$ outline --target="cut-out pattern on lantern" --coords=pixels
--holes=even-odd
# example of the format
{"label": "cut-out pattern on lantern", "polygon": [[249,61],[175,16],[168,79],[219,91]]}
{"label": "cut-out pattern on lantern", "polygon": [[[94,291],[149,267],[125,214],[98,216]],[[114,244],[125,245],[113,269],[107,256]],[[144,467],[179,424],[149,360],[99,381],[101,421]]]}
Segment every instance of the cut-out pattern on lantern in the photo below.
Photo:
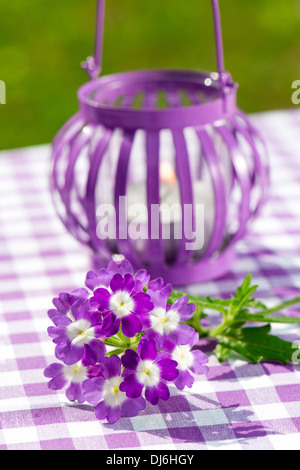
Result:
{"label": "cut-out pattern on lantern", "polygon": [[[218,73],[208,73],[186,70],[156,70],[120,73],[98,78],[101,67],[104,8],[104,0],[98,2],[96,53],[83,64],[92,79],[78,90],[79,112],[68,121],[55,138],[53,145],[52,193],[59,216],[69,231],[81,242],[92,248],[99,267],[115,253],[121,253],[129,259],[136,268],[146,267],[153,276],[162,276],[177,286],[216,278],[228,271],[234,259],[234,244],[245,234],[249,220],[257,215],[265,199],[268,182],[268,168],[263,141],[247,117],[236,105],[237,86],[224,68],[219,9],[217,0],[212,0],[215,27]],[[134,204],[144,204],[145,211],[135,214]],[[116,220],[116,228],[107,232],[110,219]],[[191,237],[196,228],[196,236]]]}

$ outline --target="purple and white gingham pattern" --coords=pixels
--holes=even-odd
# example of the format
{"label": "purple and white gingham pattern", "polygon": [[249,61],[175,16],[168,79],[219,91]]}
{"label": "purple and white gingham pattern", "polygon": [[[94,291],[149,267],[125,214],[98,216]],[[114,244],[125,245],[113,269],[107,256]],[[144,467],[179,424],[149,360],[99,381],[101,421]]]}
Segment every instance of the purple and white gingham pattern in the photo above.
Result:
{"label": "purple and white gingham pattern", "polygon": [[[172,396],[169,402],[150,407],[137,417],[121,419],[116,425],[96,421],[92,407],[68,403],[63,393],[49,390],[43,374],[44,367],[53,361],[53,346],[46,333],[49,321],[46,313],[53,297],[61,291],[69,291],[83,284],[85,275],[91,264],[90,254],[68,234],[54,213],[48,187],[49,145],[21,150],[4,152],[0,155],[0,449],[149,449],[153,450],[224,449],[300,449],[300,367],[269,364],[253,365],[234,359],[222,365],[211,355],[209,364],[210,370],[207,376],[201,376],[191,390],[179,393],[175,388],[171,389]],[[259,284],[259,295],[270,306],[278,300],[298,294],[300,286],[300,141],[299,137],[300,111],[293,110],[265,113],[251,117],[267,138],[270,154],[272,187],[269,201],[247,238],[238,245],[239,256],[231,273],[220,280],[190,287],[188,291],[201,295],[228,296],[251,270],[255,284]],[[279,324],[273,329],[284,338],[300,340],[299,328]],[[291,314],[300,314],[295,307]]]}

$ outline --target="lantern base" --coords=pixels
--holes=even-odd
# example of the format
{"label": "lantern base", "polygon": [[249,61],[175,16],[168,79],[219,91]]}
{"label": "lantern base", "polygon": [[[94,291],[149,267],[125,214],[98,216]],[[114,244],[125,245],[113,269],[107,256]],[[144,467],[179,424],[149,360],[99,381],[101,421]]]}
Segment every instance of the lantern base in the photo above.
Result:
{"label": "lantern base", "polygon": [[[236,251],[234,247],[228,248],[221,254],[215,258],[206,259],[202,261],[198,261],[196,265],[165,267],[167,266],[155,267],[145,267],[153,280],[158,277],[163,277],[165,282],[170,283],[174,286],[178,287],[188,286],[186,285],[211,281],[220,278],[230,271],[236,259]],[[101,259],[94,254],[93,260],[93,264],[96,271],[103,267],[107,266],[107,260]],[[137,269],[142,267],[133,266]]]}
{"label": "lantern base", "polygon": [[227,250],[215,258],[206,259],[202,261],[198,261],[197,264],[183,267],[164,267],[157,269],[147,269],[152,278],[163,277],[165,282],[169,282],[176,287],[211,281],[220,278],[229,272],[236,259],[236,250],[233,248]]}

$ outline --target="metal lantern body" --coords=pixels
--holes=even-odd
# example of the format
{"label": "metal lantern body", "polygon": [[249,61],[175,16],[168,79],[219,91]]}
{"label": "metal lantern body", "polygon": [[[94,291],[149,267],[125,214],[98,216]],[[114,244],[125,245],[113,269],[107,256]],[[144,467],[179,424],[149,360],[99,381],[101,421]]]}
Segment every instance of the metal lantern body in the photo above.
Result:
{"label": "metal lantern body", "polygon": [[[51,176],[53,198],[59,215],[68,230],[81,242],[90,246],[100,268],[115,253],[122,253],[136,268],[145,267],[152,276],[160,276],[177,286],[218,278],[229,270],[234,259],[234,244],[245,234],[249,220],[256,216],[263,203],[268,183],[268,172],[264,145],[257,131],[236,104],[237,85],[233,83],[229,73],[223,71],[222,48],[218,2],[213,0],[218,64],[218,73],[208,73],[180,70],[156,70],[116,74],[97,78],[100,68],[102,44],[104,1],[98,2],[98,32],[95,58],[89,58],[86,67],[92,79],[78,90],[79,111],[60,131],[53,142],[53,168]],[[192,230],[197,229],[197,210],[202,207],[202,244],[191,239],[186,229],[185,207],[189,208]],[[99,222],[104,207],[107,224],[110,217],[115,217],[116,229],[105,237],[100,231],[105,228]],[[132,209],[135,204],[142,204],[146,209],[144,214],[135,215]],[[138,228],[139,237],[133,237],[129,230],[133,227]],[[167,216],[164,211],[169,207],[176,208]],[[109,212],[108,207],[114,207],[114,213]]]}

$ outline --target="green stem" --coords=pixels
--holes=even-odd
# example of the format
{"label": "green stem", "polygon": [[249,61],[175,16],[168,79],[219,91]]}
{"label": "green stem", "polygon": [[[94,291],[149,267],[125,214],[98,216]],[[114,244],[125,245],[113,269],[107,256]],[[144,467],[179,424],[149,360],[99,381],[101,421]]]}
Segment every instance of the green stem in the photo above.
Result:
{"label": "green stem", "polygon": [[110,338],[104,339],[102,340],[105,345],[108,346],[115,347],[119,348],[123,346],[124,343],[123,343],[116,338],[114,337],[115,338]]}
{"label": "green stem", "polygon": [[229,327],[232,323],[225,320],[222,324],[217,327],[214,327],[208,330],[208,336],[211,338],[215,338],[218,336],[222,335],[223,331]]}
{"label": "green stem", "polygon": [[119,349],[115,349],[107,353],[106,356],[109,357],[113,355],[119,355],[123,353],[124,351],[124,349],[120,348]]}
{"label": "green stem", "polygon": [[208,336],[209,330],[201,325],[201,320],[203,317],[203,309],[196,305],[196,308],[194,313],[191,319],[185,322],[184,323],[192,327],[195,331],[199,333],[199,337],[201,338],[206,337]]}

